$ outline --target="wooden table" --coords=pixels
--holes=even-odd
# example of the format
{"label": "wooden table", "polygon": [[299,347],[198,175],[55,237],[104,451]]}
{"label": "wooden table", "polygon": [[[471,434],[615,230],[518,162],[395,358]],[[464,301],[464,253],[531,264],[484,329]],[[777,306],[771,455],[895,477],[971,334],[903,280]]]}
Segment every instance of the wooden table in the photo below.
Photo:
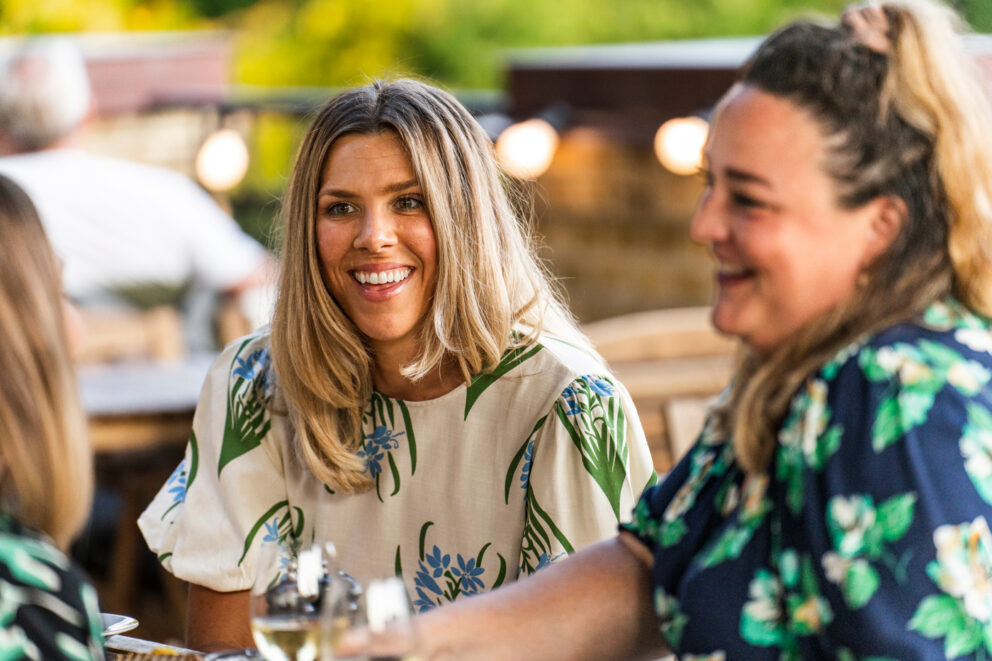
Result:
{"label": "wooden table", "polygon": [[196,355],[176,362],[133,362],[79,367],[78,374],[81,397],[87,414],[91,446],[95,454],[98,484],[119,491],[122,499],[107,585],[101,592],[102,608],[108,612],[131,613],[141,548],[136,519],[180,460],[191,430],[193,415],[205,376],[214,355]]}

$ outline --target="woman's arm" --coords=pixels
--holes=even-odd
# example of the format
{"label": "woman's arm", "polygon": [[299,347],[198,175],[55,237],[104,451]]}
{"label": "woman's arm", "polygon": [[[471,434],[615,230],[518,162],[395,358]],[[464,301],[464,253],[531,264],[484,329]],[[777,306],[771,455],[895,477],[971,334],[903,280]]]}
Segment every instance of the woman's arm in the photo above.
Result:
{"label": "woman's arm", "polygon": [[194,584],[189,584],[187,624],[187,646],[198,651],[209,652],[230,649],[253,647],[254,643],[250,629],[250,591],[219,592]]}
{"label": "woman's arm", "polygon": [[519,581],[489,593],[452,603],[418,618],[427,660],[432,661],[455,659],[462,661],[501,659],[569,660],[617,658],[651,658],[665,653],[665,646],[654,616],[650,575],[651,557],[647,549],[629,533],[621,533],[618,537],[597,544]]}

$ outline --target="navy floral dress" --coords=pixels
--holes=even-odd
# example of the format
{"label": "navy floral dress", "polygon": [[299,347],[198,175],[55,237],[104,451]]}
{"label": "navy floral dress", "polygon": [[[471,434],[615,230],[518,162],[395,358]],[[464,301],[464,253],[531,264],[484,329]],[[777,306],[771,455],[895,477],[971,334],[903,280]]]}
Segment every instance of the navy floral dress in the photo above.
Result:
{"label": "navy floral dress", "polygon": [[866,661],[957,658],[992,659],[992,370],[992,335],[989,322],[954,301],[935,303],[917,322],[898,325],[841,351],[795,394],[778,435],[778,446],[769,474],[746,475],[737,464],[730,441],[716,437],[709,423],[693,448],[664,482],[646,491],[636,507],[632,524],[624,525],[654,552],[654,603],[663,634],[681,659],[830,659]]}

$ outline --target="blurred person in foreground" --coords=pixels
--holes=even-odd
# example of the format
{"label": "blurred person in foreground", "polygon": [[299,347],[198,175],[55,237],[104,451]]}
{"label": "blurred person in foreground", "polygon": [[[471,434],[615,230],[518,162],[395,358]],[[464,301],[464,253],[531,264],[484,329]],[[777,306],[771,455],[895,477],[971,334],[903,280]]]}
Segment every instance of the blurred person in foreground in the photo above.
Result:
{"label": "blurred person in foreground", "polygon": [[64,551],[88,515],[92,486],[92,461],[69,351],[60,280],[60,269],[35,210],[26,194],[6,177],[0,176],[0,332],[3,346],[0,356],[0,550],[0,592],[4,615],[0,624],[0,659],[103,659],[102,638],[96,591],[71,564]]}
{"label": "blurred person in foreground", "polygon": [[710,246],[717,264],[714,324],[743,343],[743,361],[725,397],[715,406],[696,445],[664,481],[646,491],[620,534],[519,584],[438,610],[420,618],[428,659],[619,659],[662,654],[665,647],[689,659],[885,659],[990,658],[992,651],[992,341],[992,111],[976,69],[962,48],[958,18],[936,3],[893,0],[849,9],[837,26],[797,21],[770,36],[744,66],[739,81],[719,103],[705,153],[707,185],[692,223],[692,237]]}
{"label": "blurred person in foreground", "polygon": [[138,522],[146,539],[168,570],[190,583],[189,644],[198,650],[250,645],[248,597],[262,546],[334,541],[342,568],[361,581],[400,574],[419,612],[484,591],[538,571],[575,550],[609,537],[645,487],[656,479],[644,435],[630,398],[580,332],[533,251],[522,222],[509,200],[488,136],[462,105],[444,91],[405,79],[352,89],[331,100],[314,119],[301,145],[284,202],[284,241],[279,295],[272,328],[229,345],[208,375],[186,458]]}
{"label": "blurred person in foreground", "polygon": [[[241,231],[233,219],[218,206],[208,194],[186,176],[168,169],[86,152],[78,147],[94,105],[83,56],[73,41],[57,37],[40,37],[26,41],[0,64],[0,172],[12,178],[27,191],[37,208],[56,252],[63,261],[64,290],[82,309],[115,309],[170,304],[180,306],[210,298],[210,292],[242,297],[244,313],[255,327],[268,322],[267,288],[275,274],[274,261],[263,247]],[[188,328],[193,349],[209,349],[214,342],[206,323],[191,322]],[[193,318],[204,317],[198,310],[188,311]]]}

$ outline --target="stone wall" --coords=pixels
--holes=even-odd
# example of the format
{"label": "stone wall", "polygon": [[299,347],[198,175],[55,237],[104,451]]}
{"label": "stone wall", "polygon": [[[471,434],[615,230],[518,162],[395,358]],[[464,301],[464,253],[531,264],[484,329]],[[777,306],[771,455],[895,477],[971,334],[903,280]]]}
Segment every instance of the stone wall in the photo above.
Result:
{"label": "stone wall", "polygon": [[712,294],[712,263],[707,248],[689,241],[689,223],[702,185],[698,176],[675,176],[657,162],[650,144],[633,144],[609,138],[591,128],[566,131],[550,170],[533,185],[536,198],[536,231],[544,243],[544,256],[566,290],[573,310],[583,323],[634,311],[708,304]]}

